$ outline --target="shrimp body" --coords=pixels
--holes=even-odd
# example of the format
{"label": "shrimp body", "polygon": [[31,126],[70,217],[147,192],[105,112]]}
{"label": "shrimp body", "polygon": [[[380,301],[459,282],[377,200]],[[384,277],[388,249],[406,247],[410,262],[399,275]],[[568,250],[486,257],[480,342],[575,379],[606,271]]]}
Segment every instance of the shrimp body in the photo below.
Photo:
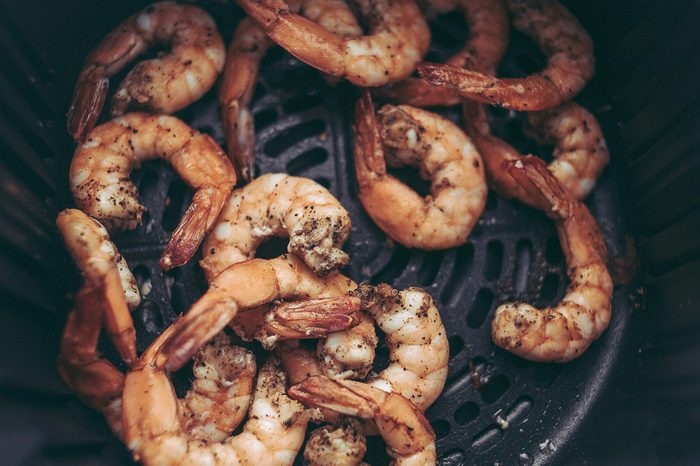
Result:
{"label": "shrimp body", "polygon": [[419,62],[418,69],[422,77],[432,85],[446,87],[469,99],[517,110],[532,111],[552,108],[575,97],[592,77],[595,71],[595,62],[591,38],[571,13],[556,0],[507,0],[508,6],[515,28],[534,39],[547,57],[547,65],[543,71],[521,78],[498,78],[492,75],[446,65]]}
{"label": "shrimp body", "polygon": [[290,388],[288,392],[289,396],[311,406],[334,410],[339,413],[373,421],[379,433],[387,444],[387,453],[393,458],[392,465],[434,465],[436,461],[435,433],[422,412],[407,399],[399,394],[378,389],[361,382],[330,378],[323,376],[316,376],[307,379],[301,383]]}
{"label": "shrimp body", "polygon": [[337,423],[320,427],[311,433],[304,449],[304,458],[309,466],[355,466],[360,464],[367,450],[363,426],[357,419],[350,417],[341,417]]}
{"label": "shrimp body", "polygon": [[[69,319],[69,325],[79,326],[77,320],[89,320],[85,314],[93,312],[99,315],[103,315],[105,328],[120,356],[128,365],[136,362],[135,332],[130,311],[140,304],[140,297],[135,279],[116,247],[111,241],[105,228],[98,222],[77,209],[66,209],[59,214],[55,222],[76,265],[83,275],[85,296],[77,301],[79,309],[95,306],[105,310],[75,312],[73,317]],[[91,337],[87,335],[87,344],[90,348],[93,343]],[[100,326],[95,329],[87,330],[88,335],[92,330],[99,334]],[[82,335],[76,333],[75,338],[82,339]],[[72,335],[65,335],[70,339]]]}
{"label": "shrimp body", "polygon": [[[553,160],[548,167],[552,174],[562,186],[577,199],[584,199],[593,189],[597,180],[609,161],[609,154],[601,128],[593,115],[573,101],[546,111],[529,113],[526,132],[540,143],[554,145]],[[473,102],[464,102],[466,128],[482,156],[484,161],[491,188],[504,197],[513,197],[528,205],[537,207],[537,201],[507,172],[507,162],[520,160],[523,156],[507,143],[491,134],[485,110],[481,105]]]}
{"label": "shrimp body", "polygon": [[304,16],[315,23],[342,38],[353,38],[363,35],[363,30],[352,11],[346,0],[302,0],[301,11]]}
{"label": "shrimp body", "polygon": [[153,46],[166,44],[170,46],[170,52],[160,57],[140,62],[127,75],[115,92],[112,103],[112,116],[117,116],[134,107],[167,114],[174,113],[200,98],[213,86],[224,65],[225,49],[213,19],[203,10],[198,7],[166,1],[155,3],[124,21],[107,35],[88,56],[80,73],[68,114],[68,129],[75,140],[81,142],[98,120],[108,92],[109,79]]}
{"label": "shrimp body", "polygon": [[416,63],[426,54],[430,40],[430,31],[414,0],[363,0],[358,2],[360,12],[367,22],[371,35],[356,37],[343,37],[308,19],[291,11],[286,3],[280,0],[237,0],[238,4],[253,18],[263,26],[269,37],[299,59],[329,75],[342,77],[356,85],[366,87],[382,85],[405,78],[414,70]]}
{"label": "shrimp body", "polygon": [[246,186],[235,191],[224,208],[212,232],[204,242],[204,258],[200,263],[209,282],[230,265],[253,257],[258,246],[267,239],[276,236],[289,237],[288,251],[301,258],[316,273],[325,274],[348,263],[349,256],[340,248],[350,234],[351,222],[348,213],[331,193],[313,180],[281,174],[265,174]]}
{"label": "shrimp body", "polygon": [[191,204],[173,233],[161,259],[161,266],[166,270],[186,263],[196,251],[204,235],[211,228],[229,196],[236,179],[233,168],[220,147],[209,136],[195,131],[175,117],[140,113],[130,113],[95,128],[90,132],[86,141],[76,149],[70,168],[70,184],[75,202],[82,210],[104,223],[111,230],[134,229],[141,221],[145,208],[139,204],[135,186],[129,178],[130,172],[144,161],[160,157],[170,163],[183,180],[196,191]]}
{"label": "shrimp body", "polygon": [[[408,106],[386,106],[380,111],[381,127],[377,120],[369,94],[365,93],[357,102],[354,135],[355,165],[361,203],[374,222],[391,238],[406,246],[430,250],[450,248],[465,243],[469,234],[485,207],[487,189],[481,159],[473,144],[457,126],[438,115]],[[430,194],[424,198],[394,177],[387,173],[384,147],[386,147],[386,160],[394,165],[418,165],[422,177],[431,180]]]}
{"label": "shrimp body", "polygon": [[[462,49],[447,60],[446,64],[460,68],[467,68],[486,73],[493,73],[507,50],[510,28],[506,6],[503,0],[459,0],[447,5],[438,5],[439,12],[443,13],[456,8],[462,10],[465,16],[469,33],[469,38]],[[451,106],[459,104],[462,100],[454,90],[444,87],[433,86],[419,78],[409,78],[378,90],[375,94],[386,99],[417,107],[441,106]]]}
{"label": "shrimp body", "polygon": [[331,377],[340,378],[365,379],[371,370],[378,342],[373,320],[366,313],[359,313],[360,321],[358,325],[348,330],[331,333],[317,344],[317,356],[320,362],[322,373]]}
{"label": "shrimp body", "polygon": [[584,204],[578,201],[560,185],[547,169],[542,160],[532,156],[513,162],[509,162],[509,173],[548,216],[555,222],[561,245],[565,255],[570,283],[564,298],[558,305],[539,310],[528,303],[508,303],[497,307],[491,329],[493,341],[498,345],[526,359],[549,362],[566,362],[578,357],[599,337],[608,326],[611,316],[613,282],[606,266],[607,254],[601,234],[594,219]]}

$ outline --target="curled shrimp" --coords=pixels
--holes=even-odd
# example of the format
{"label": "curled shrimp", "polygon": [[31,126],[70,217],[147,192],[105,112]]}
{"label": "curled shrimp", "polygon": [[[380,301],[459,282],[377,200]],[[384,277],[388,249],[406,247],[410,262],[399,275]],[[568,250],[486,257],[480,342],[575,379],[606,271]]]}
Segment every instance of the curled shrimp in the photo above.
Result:
{"label": "curled shrimp", "polygon": [[[435,114],[407,106],[386,106],[380,111],[381,127],[377,121],[371,98],[367,92],[357,101],[354,132],[355,166],[361,204],[374,222],[389,236],[405,246],[431,250],[449,248],[465,243],[469,234],[485,207],[487,189],[481,159],[468,137],[453,123]],[[422,177],[431,180],[431,194],[424,198],[387,172],[383,144],[386,148],[387,160],[395,165],[418,165]]]}
{"label": "curled shrimp", "polygon": [[[210,437],[203,439],[189,428],[189,417],[180,409],[183,402],[177,399],[173,385],[162,365],[167,359],[167,354],[163,354],[163,344],[168,338],[159,338],[141,357],[138,365],[127,374],[124,387],[123,402],[123,411],[126,443],[136,459],[147,465],[210,464],[256,464],[291,465],[303,441],[308,419],[302,405],[287,397],[285,391],[285,376],[276,360],[270,358],[259,372],[253,401],[249,411],[249,418],[240,434],[231,437],[229,432],[215,439]],[[216,412],[227,413],[226,406],[229,395],[224,391],[215,403]]]}
{"label": "curled shrimp", "polygon": [[[140,297],[135,280],[124,259],[110,240],[106,229],[98,222],[77,209],[67,209],[58,214],[56,223],[66,246],[83,277],[83,292],[79,293],[77,310],[69,320],[69,326],[79,327],[79,320],[85,320],[88,327],[84,336],[78,333],[74,336],[80,340],[85,339],[85,345],[92,351],[96,351],[96,339],[101,327],[89,328],[91,319],[101,315],[107,332],[121,358],[130,365],[136,361],[136,339],[130,309],[134,309],[140,302]],[[83,344],[70,341],[70,346],[79,349]],[[72,338],[69,333],[65,337],[69,342]],[[90,311],[91,306],[99,309]],[[89,353],[89,358],[93,357],[94,353]]]}
{"label": "curled shrimp", "polygon": [[566,294],[558,305],[540,310],[529,304],[520,302],[504,304],[498,307],[491,327],[493,340],[495,344],[521,357],[535,361],[566,362],[578,357],[598,338],[607,327],[611,318],[612,292],[613,283],[606,265],[607,251],[597,224],[587,208],[564,189],[551,174],[542,160],[528,155],[521,160],[508,163],[508,171],[522,188],[555,223],[567,264],[567,271],[570,281]]}
{"label": "curled shrimp", "polygon": [[153,46],[167,44],[171,46],[170,52],[160,57],[140,62],[126,76],[115,93],[112,102],[112,116],[122,115],[129,108],[137,107],[159,113],[173,113],[196,101],[212,87],[224,66],[225,52],[224,46],[213,19],[203,10],[195,6],[166,2],[157,2],[124,21],[107,35],[88,56],[79,75],[68,114],[68,130],[76,141],[81,142],[98,120],[108,92],[109,79]]}
{"label": "curled shrimp", "polygon": [[332,333],[318,343],[316,353],[319,360],[322,373],[335,378],[365,379],[372,369],[378,342],[373,320],[366,313],[360,313],[360,323],[349,330]]}
{"label": "curled shrimp", "polygon": [[[578,200],[584,199],[595,187],[596,181],[609,162],[609,154],[602,131],[595,117],[582,107],[574,102],[570,102],[546,111],[528,113],[528,124],[525,128],[527,134],[533,137],[540,144],[554,144],[553,160],[547,167],[560,184]],[[480,105],[473,102],[464,102],[466,128],[483,157],[487,174],[491,182],[490,186],[504,197],[513,197],[531,206],[537,206],[537,201],[531,198],[524,188],[510,175],[504,165],[504,161],[520,160],[523,156],[507,143],[491,135],[485,109]]]}
{"label": "curled shrimp", "polygon": [[392,465],[434,465],[436,461],[435,433],[421,411],[406,398],[396,393],[384,391],[361,382],[330,378],[323,376],[314,376],[288,389],[289,396],[311,406],[334,410],[339,413],[373,421],[379,433],[387,444],[387,453],[393,458]]}
{"label": "curled shrimp", "polygon": [[286,2],[279,0],[237,0],[238,4],[253,18],[261,24],[271,39],[302,61],[330,75],[344,78],[356,85],[366,87],[382,85],[405,78],[415,69],[416,63],[426,54],[430,41],[430,31],[414,0],[363,0],[358,2],[361,15],[368,23],[371,34],[358,37],[344,38],[302,16],[291,12]]}
{"label": "curled shrimp", "polygon": [[289,237],[288,251],[300,257],[315,273],[326,274],[348,263],[349,256],[340,248],[350,234],[351,224],[349,214],[329,191],[314,181],[306,178],[294,177],[283,174],[266,174],[234,192],[219,217],[215,226],[204,242],[204,257],[200,263],[209,282],[228,266],[253,257],[258,246],[267,239],[274,236]]}
{"label": "curled shrimp", "polygon": [[535,111],[554,107],[575,97],[595,73],[595,62],[591,38],[571,13],[556,0],[508,0],[508,6],[515,28],[534,39],[548,58],[545,70],[522,78],[498,78],[492,75],[446,65],[427,63],[418,63],[419,74],[430,84],[454,90],[464,97],[481,102],[517,110]]}
{"label": "curled shrimp", "polygon": [[[498,64],[507,50],[510,28],[506,6],[502,0],[459,0],[449,5],[443,6],[438,10],[442,13],[457,8],[463,11],[467,22],[469,37],[463,48],[447,60],[446,64],[460,68],[467,68],[486,73],[494,73]],[[386,99],[417,107],[438,106],[451,106],[459,104],[462,100],[456,92],[449,88],[433,86],[419,78],[409,78],[377,90],[375,94]]]}
{"label": "curled shrimp", "polygon": [[354,38],[362,35],[363,31],[352,10],[346,0],[303,0],[301,6],[301,12],[306,18],[342,38]]}
{"label": "curled shrimp", "polygon": [[341,416],[337,423],[320,427],[311,433],[304,449],[303,457],[309,466],[355,466],[360,464],[367,450],[362,423],[356,418]]}
{"label": "curled shrimp", "polygon": [[192,202],[174,232],[160,260],[161,267],[168,269],[184,264],[193,256],[204,236],[211,228],[229,196],[236,181],[235,172],[225,154],[211,137],[193,130],[182,121],[171,116],[130,113],[96,127],[89,133],[86,141],[76,149],[70,168],[70,184],[74,199],[79,208],[100,221],[111,230],[134,229],[141,221],[145,208],[138,203],[136,188],[129,177],[131,170],[139,166],[142,161],[161,158],[169,162],[180,176],[195,192]]}

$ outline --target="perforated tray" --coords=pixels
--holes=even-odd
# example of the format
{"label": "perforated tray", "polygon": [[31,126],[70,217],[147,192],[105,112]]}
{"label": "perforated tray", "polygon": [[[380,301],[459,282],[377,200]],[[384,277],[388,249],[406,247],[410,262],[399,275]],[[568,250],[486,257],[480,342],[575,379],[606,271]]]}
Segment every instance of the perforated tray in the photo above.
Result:
{"label": "perforated tray", "polygon": [[[429,290],[440,310],[450,341],[449,375],[443,394],[426,414],[437,434],[438,455],[442,464],[551,464],[579,427],[618,356],[618,343],[625,329],[630,305],[627,288],[615,290],[613,319],[607,332],[580,359],[565,365],[531,363],[512,356],[491,344],[489,328],[493,310],[499,303],[519,298],[543,306],[560,300],[566,287],[565,265],[553,225],[541,213],[490,193],[484,214],[463,247],[439,252],[424,252],[393,245],[369,219],[358,202],[352,162],[351,127],[356,90],[346,84],[330,87],[317,72],[275,47],[265,59],[252,106],[255,117],[257,173],[282,172],[312,178],[331,190],[350,212],[354,229],[346,247],[352,261],[346,271],[355,281],[386,282],[396,287],[419,286]],[[134,176],[142,201],[149,209],[142,228],[119,236],[115,241],[132,267],[140,285],[149,289],[135,315],[139,352],[146,348],[159,332],[192,304],[207,287],[195,260],[180,269],[162,273],[157,259],[192,195],[165,163],[147,163]],[[621,255],[625,243],[623,218],[612,175],[614,164],[603,176],[588,203],[601,226],[612,256]],[[429,59],[442,60],[463,43],[467,33],[462,17],[450,13],[433,24],[434,42]],[[514,31],[510,49],[500,71],[506,75],[520,75],[543,66],[536,45]],[[221,145],[225,145],[214,92],[179,114],[190,125],[213,136]],[[494,131],[524,152],[535,152],[547,158],[548,148],[539,148],[523,137],[520,128],[522,117],[508,111],[493,110]],[[372,465],[386,462],[382,441],[370,438],[367,459]],[[376,367],[386,364],[386,348],[379,347]],[[223,31],[228,39],[233,22],[218,18]],[[459,123],[459,108],[439,111]],[[281,249],[278,245],[266,248],[268,257]],[[614,141],[609,140],[615,161]],[[605,115],[598,115],[606,129]]]}

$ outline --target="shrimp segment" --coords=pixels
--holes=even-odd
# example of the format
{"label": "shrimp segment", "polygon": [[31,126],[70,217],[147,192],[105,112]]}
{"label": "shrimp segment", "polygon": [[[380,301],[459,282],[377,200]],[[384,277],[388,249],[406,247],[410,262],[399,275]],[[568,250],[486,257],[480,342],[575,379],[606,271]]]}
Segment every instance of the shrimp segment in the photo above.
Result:
{"label": "shrimp segment", "polygon": [[348,330],[329,334],[324,340],[319,341],[316,353],[319,360],[322,373],[332,378],[342,378],[365,379],[372,369],[375,356],[378,339],[372,319],[366,313],[359,313],[360,320],[358,325]]}
{"label": "shrimp segment", "polygon": [[497,307],[492,325],[492,338],[495,343],[521,357],[535,361],[566,362],[578,357],[598,338],[607,327],[611,317],[612,295],[612,279],[606,266],[607,251],[596,222],[586,207],[560,186],[541,159],[528,155],[521,160],[508,162],[508,171],[520,186],[555,223],[567,264],[567,273],[571,282],[563,299],[558,305],[540,310],[526,303],[509,303]]}
{"label": "shrimp segment", "polygon": [[276,236],[289,237],[288,251],[298,256],[316,273],[325,274],[348,263],[349,256],[340,248],[350,234],[351,224],[349,214],[329,191],[313,180],[281,174],[265,174],[246,186],[235,191],[224,208],[215,226],[204,242],[204,257],[200,263],[209,282],[228,266],[253,257],[258,246],[267,239]]}
{"label": "shrimp segment", "polygon": [[[431,250],[449,248],[465,243],[470,232],[484,209],[487,191],[481,159],[472,143],[456,125],[438,115],[407,106],[386,106],[380,111],[381,133],[369,93],[365,92],[357,102],[354,132],[355,167],[362,205],[373,220],[386,234],[405,246]],[[422,177],[431,180],[431,194],[423,198],[410,188],[386,172],[385,152],[382,143],[387,147],[387,160],[395,165],[418,165]]]}
{"label": "shrimp segment", "polygon": [[[496,67],[507,50],[510,28],[506,6],[502,0],[459,0],[446,8],[441,8],[441,12],[445,12],[455,8],[462,10],[465,16],[469,33],[469,38],[462,49],[447,60],[446,64],[460,68],[467,68],[486,73],[494,73]],[[456,92],[448,88],[433,86],[418,78],[409,78],[378,90],[374,94],[386,99],[408,105],[420,107],[437,106],[451,106],[459,104],[462,100]]]}
{"label": "shrimp segment", "polygon": [[371,420],[376,426],[378,431],[387,444],[387,452],[393,459],[392,465],[427,465],[436,463],[435,433],[424,415],[407,399],[399,394],[378,389],[361,382],[330,378],[322,376],[316,376],[307,379],[301,383],[290,388],[288,392],[290,397],[301,401],[308,405],[334,410],[339,413]]}
{"label": "shrimp segment", "polygon": [[87,57],[78,79],[68,114],[68,128],[75,141],[82,142],[85,136],[94,126],[99,117],[108,92],[109,79],[154,45],[169,44],[171,48],[170,52],[157,58],[141,62],[132,69],[115,92],[112,104],[112,116],[122,115],[129,107],[137,107],[159,113],[172,113],[185,107],[198,99],[212,87],[224,66],[225,50],[214,20],[203,10],[198,7],[170,2],[157,2],[124,21],[107,35]]}
{"label": "shrimp segment", "polygon": [[363,31],[352,10],[349,6],[346,0],[303,0],[301,5],[302,13],[305,17],[321,26],[343,38],[354,38],[362,35]]}
{"label": "shrimp segment", "polygon": [[[550,143],[554,144],[553,160],[548,167],[552,174],[562,186],[577,199],[582,200],[593,190],[597,179],[609,162],[609,154],[601,128],[593,115],[574,102],[570,102],[546,111],[529,113],[526,132],[540,143],[545,144]],[[507,171],[504,162],[520,160],[523,156],[504,141],[491,135],[487,116],[483,107],[473,102],[465,102],[464,107],[466,128],[483,157],[491,188],[504,197],[513,197],[528,205],[537,207],[537,202]]]}
{"label": "shrimp segment", "polygon": [[355,466],[361,463],[367,449],[363,426],[356,418],[342,416],[337,423],[318,428],[311,433],[304,449],[304,458],[309,466]]}
{"label": "shrimp segment", "polygon": [[535,40],[547,57],[547,66],[542,71],[523,78],[498,78],[492,75],[441,64],[418,63],[419,74],[430,84],[450,89],[469,99],[517,110],[532,111],[552,108],[575,97],[595,73],[595,62],[591,38],[571,13],[556,0],[507,0],[514,27]]}
{"label": "shrimp segment", "polygon": [[354,38],[345,38],[302,16],[291,12],[286,2],[279,0],[237,0],[238,4],[253,18],[261,24],[271,39],[302,61],[330,75],[342,77],[359,86],[379,86],[405,78],[414,70],[416,63],[426,54],[430,40],[430,31],[414,0],[363,0],[358,2],[360,13],[368,23],[371,34]]}
{"label": "shrimp segment", "polygon": [[139,166],[142,161],[161,158],[169,162],[180,176],[195,192],[192,202],[174,232],[161,258],[161,267],[168,269],[184,264],[193,256],[205,234],[209,231],[228,198],[236,179],[234,170],[226,156],[210,136],[196,132],[176,117],[153,115],[142,113],[130,113],[95,128],[91,131],[86,142],[77,148],[70,166],[70,183],[75,202],[84,211],[102,222],[111,230],[134,229],[141,221],[145,208],[139,204],[135,185],[129,179],[131,170]]}
{"label": "shrimp segment", "polygon": [[[125,261],[109,238],[107,231],[100,223],[77,209],[67,209],[58,214],[56,224],[73,259],[83,276],[84,284],[84,296],[78,300],[78,308],[98,306],[101,310],[77,312],[70,323],[78,326],[76,319],[89,320],[85,314],[93,312],[102,316],[106,330],[121,358],[130,366],[136,361],[136,343],[134,327],[130,311],[140,303],[140,297],[135,280]],[[99,328],[93,329],[86,323],[88,335],[92,331],[99,333]],[[93,341],[88,336],[87,345],[92,347]],[[84,299],[87,304],[81,304]]]}

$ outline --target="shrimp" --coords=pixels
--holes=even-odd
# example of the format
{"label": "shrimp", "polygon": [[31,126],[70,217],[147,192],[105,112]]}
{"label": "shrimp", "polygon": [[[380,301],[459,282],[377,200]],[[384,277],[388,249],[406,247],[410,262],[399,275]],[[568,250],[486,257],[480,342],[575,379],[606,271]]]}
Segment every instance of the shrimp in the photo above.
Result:
{"label": "shrimp", "polygon": [[317,356],[320,362],[320,366],[323,374],[336,378],[342,378],[365,379],[372,369],[378,340],[372,319],[366,313],[361,313],[360,321],[358,325],[349,330],[330,334],[323,340],[319,341],[317,348]]}
{"label": "shrimp", "polygon": [[571,13],[556,0],[508,0],[508,5],[515,28],[532,38],[540,47],[547,57],[547,65],[543,71],[521,78],[498,78],[492,75],[441,64],[421,63],[417,65],[420,75],[430,84],[454,90],[466,98],[515,110],[531,111],[548,109],[572,99],[584,88],[595,72],[595,61],[591,38]]}
{"label": "shrimp", "polygon": [[[593,115],[574,102],[569,102],[550,110],[529,113],[526,132],[541,144],[554,144],[553,160],[548,167],[552,174],[562,186],[577,199],[581,200],[588,196],[595,186],[596,181],[609,162],[609,154],[601,128]],[[466,128],[483,157],[487,174],[490,179],[492,188],[504,197],[513,197],[530,206],[537,206],[537,201],[533,199],[509,173],[504,167],[504,161],[514,161],[522,158],[521,154],[505,142],[491,135],[486,114],[482,106],[473,102],[464,102]]]}
{"label": "shrimp", "polygon": [[366,452],[367,448],[362,424],[355,418],[342,416],[336,424],[323,426],[313,431],[310,435],[304,450],[304,458],[309,466],[355,466],[360,464]]}
{"label": "shrimp", "polygon": [[578,357],[607,329],[611,316],[613,282],[606,266],[607,251],[597,224],[588,209],[564,189],[551,174],[542,160],[531,155],[519,160],[508,163],[508,172],[548,216],[555,222],[567,265],[567,273],[571,282],[560,304],[540,310],[529,304],[520,302],[503,304],[496,309],[491,328],[493,341],[497,345],[519,356],[533,361],[556,362],[566,362]]}
{"label": "shrimp", "polygon": [[185,182],[196,191],[191,204],[175,230],[160,260],[161,267],[167,270],[184,264],[194,255],[203,237],[211,228],[229,196],[236,179],[234,169],[219,146],[208,135],[196,132],[179,119],[171,116],[130,113],[94,128],[89,134],[86,141],[76,149],[70,168],[70,184],[74,199],[79,208],[100,221],[110,230],[134,229],[141,221],[145,208],[139,204],[135,185],[129,179],[129,173],[143,161],[160,158],[169,162]]}
{"label": "shrimp", "polygon": [[406,78],[415,68],[416,64],[427,52],[430,40],[430,31],[414,0],[362,0],[358,2],[361,15],[368,23],[371,34],[357,37],[344,38],[300,15],[292,13],[283,0],[237,0],[238,4],[252,17],[262,25],[270,38],[300,60],[330,75],[344,78],[356,85],[364,87],[379,86]]}
{"label": "shrimp", "polygon": [[[279,362],[272,357],[265,363],[258,375],[253,402],[249,411],[249,418],[240,434],[232,437],[217,435],[218,440],[208,439],[204,441],[189,429],[187,416],[179,409],[182,405],[176,396],[174,388],[161,362],[168,360],[163,344],[168,340],[160,338],[141,357],[138,365],[127,374],[124,387],[123,410],[126,442],[135,459],[147,465],[224,464],[254,464],[291,465],[303,441],[308,418],[302,405],[288,397],[285,392],[285,375],[279,368]],[[223,407],[229,395],[224,392],[217,408]]]}
{"label": "shrimp", "polygon": [[224,46],[213,19],[203,10],[198,7],[170,2],[157,2],[124,21],[107,35],[88,56],[79,75],[67,116],[69,132],[77,142],[82,142],[85,136],[96,124],[108,93],[109,79],[150,48],[164,44],[171,45],[171,52],[157,58],[140,62],[127,75],[115,93],[112,102],[112,116],[120,116],[131,106],[159,113],[173,113],[196,101],[212,87],[224,66],[225,52]]}
{"label": "shrimp", "polygon": [[[494,73],[498,64],[506,52],[509,40],[510,28],[506,6],[502,0],[459,0],[447,10],[457,8],[463,11],[466,19],[470,36],[463,48],[447,60],[447,64],[455,67],[471,69],[485,73]],[[377,90],[374,95],[390,100],[417,107],[438,106],[451,106],[459,104],[462,100],[458,94],[449,88],[433,86],[419,78],[408,78],[399,82]]]}
{"label": "shrimp", "polygon": [[209,282],[228,266],[253,257],[258,246],[267,239],[274,236],[289,236],[288,251],[302,258],[313,271],[319,274],[327,274],[349,262],[349,256],[340,248],[350,234],[351,224],[349,214],[329,191],[313,180],[281,174],[265,174],[246,186],[235,191],[224,208],[215,226],[204,242],[204,257],[200,263]]}
{"label": "shrimp", "polygon": [[[111,241],[105,228],[97,221],[77,209],[67,209],[59,213],[56,224],[76,265],[83,275],[84,285],[83,297],[77,303],[79,309],[96,306],[105,310],[74,312],[74,317],[69,319],[69,325],[79,326],[75,320],[89,321],[93,316],[87,317],[92,312],[101,315],[107,332],[121,358],[130,366],[136,361],[136,345],[135,332],[130,311],[139,305],[140,299],[136,281],[124,259]],[[85,337],[76,333],[75,337],[80,341],[86,337],[85,344],[89,347],[94,344],[100,329],[99,325],[96,329],[87,329]],[[88,358],[93,358],[94,354],[89,352]],[[66,339],[72,339],[71,335],[66,335]],[[83,344],[73,342],[73,346]]]}
{"label": "shrimp", "polygon": [[387,444],[387,453],[393,458],[392,465],[434,465],[436,460],[435,433],[422,412],[406,398],[394,392],[387,392],[361,382],[330,378],[323,376],[314,376],[292,387],[288,391],[290,397],[301,401],[310,406],[327,408],[340,413],[373,421],[379,433]]}
{"label": "shrimp", "polygon": [[353,38],[363,35],[363,30],[353,12],[345,0],[303,0],[301,5],[302,13],[306,18],[342,38]]}
{"label": "shrimp", "polygon": [[[485,207],[487,189],[481,159],[472,143],[456,125],[437,115],[407,106],[386,106],[380,111],[381,133],[369,93],[365,92],[356,105],[356,123],[354,129],[355,166],[361,204],[376,224],[390,237],[405,246],[431,250],[449,248],[465,243],[469,234]],[[387,147],[387,158],[396,165],[418,165],[422,177],[431,180],[431,194],[423,198],[410,188],[386,172],[383,144]]]}

